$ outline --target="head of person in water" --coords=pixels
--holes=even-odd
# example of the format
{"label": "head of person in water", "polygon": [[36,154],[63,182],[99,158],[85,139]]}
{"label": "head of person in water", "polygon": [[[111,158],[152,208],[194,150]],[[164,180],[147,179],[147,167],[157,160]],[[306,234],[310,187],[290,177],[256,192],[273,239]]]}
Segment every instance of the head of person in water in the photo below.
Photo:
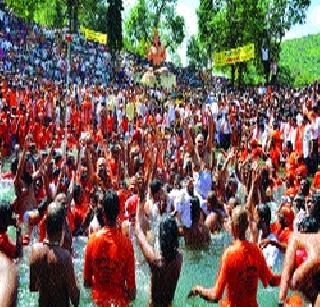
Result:
{"label": "head of person in water", "polygon": [[0,201],[0,233],[4,233],[7,231],[7,227],[11,225],[14,226],[16,225],[16,222],[14,217],[13,216],[14,211],[13,210],[12,206],[9,202],[5,201]]}
{"label": "head of person in water", "polygon": [[293,225],[294,220],[295,216],[294,211],[289,207],[290,206],[286,204],[282,206],[279,213],[279,221],[282,229],[283,229],[287,227],[291,228]]}
{"label": "head of person in water", "polygon": [[161,201],[163,192],[162,185],[161,181],[159,179],[155,179],[151,181],[150,188],[153,201],[155,202],[159,202]]}
{"label": "head of person in water", "polygon": [[116,225],[117,218],[120,212],[120,204],[119,197],[115,191],[111,189],[109,189],[104,195],[102,201],[102,203],[106,224],[111,227],[115,227]]}
{"label": "head of person in water", "polygon": [[269,235],[270,231],[271,215],[271,210],[269,205],[267,204],[259,204],[257,207],[258,222],[257,227],[258,225],[258,229],[261,229],[263,234]]}
{"label": "head of person in water", "polygon": [[312,203],[310,208],[309,209],[309,215],[317,220],[318,223],[320,223],[320,193],[314,193],[312,196]]}
{"label": "head of person in water", "polygon": [[186,185],[186,189],[189,195],[192,196],[194,195],[194,182],[192,177],[187,177],[185,181]]}
{"label": "head of person in water", "polygon": [[31,186],[33,182],[33,164],[31,158],[32,157],[28,157],[28,159],[26,158],[24,170],[22,177],[23,182],[28,186]]}
{"label": "head of person in water", "polygon": [[81,204],[82,202],[82,195],[83,195],[81,190],[81,186],[79,184],[75,184],[74,186],[73,193],[73,198],[76,204]]}
{"label": "head of person in water", "polygon": [[214,210],[219,208],[218,200],[215,192],[213,191],[209,191],[208,195],[207,196],[207,207],[209,212],[215,211]]}
{"label": "head of person in water", "polygon": [[307,196],[309,195],[309,184],[308,180],[302,180],[300,184],[300,188],[299,189],[302,195],[306,197]]}
{"label": "head of person in water", "polygon": [[97,162],[97,173],[99,177],[99,178],[104,179],[108,178],[107,177],[107,171],[106,162],[105,158],[100,157]]}
{"label": "head of person in water", "polygon": [[18,164],[18,160],[19,159],[15,158],[11,161],[10,168],[10,170],[13,175],[16,175]]}
{"label": "head of person in water", "polygon": [[160,224],[160,246],[162,257],[167,261],[171,261],[175,258],[179,244],[178,239],[178,229],[176,221],[174,217],[168,216],[164,216],[161,221]]}
{"label": "head of person in water", "polygon": [[232,233],[235,239],[244,240],[245,240],[246,232],[249,225],[248,214],[247,210],[242,206],[238,206],[232,210],[231,223],[231,227]]}
{"label": "head of person in water", "polygon": [[47,212],[46,224],[46,228],[47,234],[49,241],[51,241],[60,242],[62,235],[62,231],[64,220],[64,213],[62,208],[61,205],[53,202],[49,204]]}
{"label": "head of person in water", "polygon": [[302,233],[317,233],[319,229],[319,224],[316,219],[310,216],[306,216],[299,224],[299,231]]}
{"label": "head of person in water", "polygon": [[55,199],[55,203],[61,206],[61,207],[64,211],[66,215],[67,212],[68,206],[67,198],[66,194],[62,193],[60,193],[56,195]]}
{"label": "head of person in water", "polygon": [[305,202],[304,195],[300,194],[297,194],[294,199],[294,203],[295,207],[297,210],[298,211],[302,210],[301,209],[305,211]]}
{"label": "head of person in water", "polygon": [[197,135],[196,140],[196,147],[199,153],[202,154],[205,148],[205,141],[204,137],[202,133],[201,133]]}
{"label": "head of person in water", "polygon": [[200,210],[201,212],[200,206],[200,202],[198,197],[197,196],[193,196],[190,201],[191,203],[191,213],[192,225],[198,223],[200,219]]}

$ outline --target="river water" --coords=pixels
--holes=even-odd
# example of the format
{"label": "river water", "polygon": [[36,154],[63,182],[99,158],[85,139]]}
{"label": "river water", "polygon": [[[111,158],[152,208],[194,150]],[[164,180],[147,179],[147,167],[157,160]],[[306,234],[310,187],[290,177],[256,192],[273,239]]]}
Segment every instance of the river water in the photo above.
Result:
{"label": "river water", "polygon": [[[183,253],[184,260],[181,275],[177,287],[173,306],[210,306],[200,298],[187,299],[187,295],[193,285],[200,284],[209,287],[214,283],[223,250],[230,244],[231,240],[229,235],[225,233],[221,233],[212,237],[212,241],[209,249],[205,251],[190,251],[185,249],[183,239],[180,240],[180,248]],[[24,248],[23,258],[17,264],[19,268],[19,280],[18,299],[17,303],[18,307],[28,307],[37,306],[38,298],[38,294],[29,292],[29,254],[30,246]],[[138,246],[134,243],[136,266],[136,271],[137,299],[133,302],[132,306],[148,306],[150,279],[150,272],[148,267]],[[84,255],[84,251],[87,241],[87,237],[78,237],[73,239],[73,260],[75,268],[77,280],[81,290],[80,299],[80,306],[94,306],[91,299],[90,290],[83,287],[83,278],[82,274],[83,270]],[[274,306],[278,306],[278,288],[268,288],[264,289],[260,282],[258,293],[258,305],[267,307]],[[0,186],[0,197],[10,200],[15,196],[10,182],[4,185]],[[14,239],[16,229],[12,228],[9,231],[9,236]]]}
{"label": "river water", "polygon": [[[227,235],[222,234],[214,236],[210,249],[206,251],[189,251],[185,249],[182,242],[181,250],[183,251],[184,261],[180,278],[177,288],[173,306],[208,306],[210,305],[198,298],[191,299],[187,299],[187,294],[194,284],[201,284],[208,287],[212,285],[214,281],[222,252],[225,247],[228,240]],[[149,268],[144,260],[143,256],[136,244],[135,245],[136,271],[137,297],[132,306],[147,306],[149,294],[150,276]],[[19,265],[20,281],[18,295],[18,306],[22,307],[37,306],[38,297],[38,293],[32,293],[28,290],[29,284],[29,272],[28,259],[30,247],[24,247],[24,256]],[[94,306],[91,300],[90,294],[90,290],[83,287],[83,275],[84,250],[87,240],[85,237],[79,237],[74,239],[73,243],[74,253],[73,257],[76,275],[81,291],[80,306]],[[258,300],[259,306],[278,306],[278,288],[270,288],[264,289],[260,283],[258,294]]]}

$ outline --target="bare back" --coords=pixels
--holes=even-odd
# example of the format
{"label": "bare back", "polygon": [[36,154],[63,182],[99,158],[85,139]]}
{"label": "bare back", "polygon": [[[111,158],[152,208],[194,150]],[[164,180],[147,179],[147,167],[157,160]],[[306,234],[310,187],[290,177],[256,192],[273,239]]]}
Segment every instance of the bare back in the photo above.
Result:
{"label": "bare back", "polygon": [[79,301],[79,290],[76,284],[74,271],[71,259],[71,254],[59,246],[51,246],[44,244],[37,244],[33,246],[30,257],[30,291],[39,291],[39,306],[70,306],[70,299],[74,305],[77,305]]}
{"label": "bare back", "polygon": [[151,281],[151,297],[152,301],[149,306],[170,306],[174,298],[177,283],[180,275],[183,259],[182,253],[177,252],[175,259],[170,262],[166,262],[165,260],[161,259],[156,260],[154,263],[150,263],[151,270],[152,274]]}

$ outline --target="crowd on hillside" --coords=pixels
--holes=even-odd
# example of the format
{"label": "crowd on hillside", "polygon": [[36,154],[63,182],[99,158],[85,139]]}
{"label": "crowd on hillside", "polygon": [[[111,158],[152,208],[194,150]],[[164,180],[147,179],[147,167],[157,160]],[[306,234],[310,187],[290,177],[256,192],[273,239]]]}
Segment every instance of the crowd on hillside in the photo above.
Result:
{"label": "crowd on hillside", "polygon": [[[266,86],[247,87],[240,90],[227,88],[227,81],[219,77],[208,80],[187,70],[169,69],[178,75],[177,85],[167,90],[159,86],[142,86],[135,78],[136,71],[143,71],[143,62],[131,55],[124,55],[117,70],[111,68],[111,56],[106,47],[74,37],[72,48],[70,87],[66,86],[67,63],[65,38],[62,32],[26,23],[3,8],[0,12],[0,149],[2,162],[10,160],[10,170],[0,174],[2,180],[13,180],[16,198],[13,204],[0,200],[0,266],[7,268],[3,278],[8,286],[0,289],[0,295],[5,305],[14,302],[17,286],[11,260],[21,257],[23,246],[35,241],[30,256],[30,291],[39,291],[39,306],[78,306],[80,294],[72,262],[72,237],[88,235],[89,241],[85,250],[83,274],[85,287],[92,288],[92,299],[98,306],[127,306],[136,296],[134,241],[138,243],[151,269],[150,306],[169,306],[173,301],[183,262],[183,254],[179,247],[180,236],[188,249],[207,249],[217,232],[230,237],[230,244],[223,253],[214,288],[208,289],[198,285],[190,290],[189,297],[198,296],[212,302],[223,299],[225,306],[257,306],[258,279],[266,286],[280,286],[279,302],[288,306],[303,306],[303,301],[319,304],[319,273],[320,175],[318,171],[320,126],[320,83],[316,82],[301,89]],[[10,241],[6,229],[11,225],[16,226],[16,243]],[[304,294],[288,296],[289,287]],[[40,235],[36,238],[31,237],[36,226]]]}

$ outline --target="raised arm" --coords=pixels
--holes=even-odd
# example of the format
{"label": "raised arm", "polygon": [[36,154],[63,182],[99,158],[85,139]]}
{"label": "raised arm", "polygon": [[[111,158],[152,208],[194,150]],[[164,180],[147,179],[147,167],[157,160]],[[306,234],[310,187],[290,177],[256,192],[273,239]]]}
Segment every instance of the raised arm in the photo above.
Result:
{"label": "raised arm", "polygon": [[208,117],[208,133],[207,148],[210,153],[213,148],[214,137],[215,131],[215,124],[213,120],[211,113]]}
{"label": "raised arm", "polygon": [[151,246],[148,242],[146,237],[142,229],[141,225],[142,219],[143,221],[144,209],[144,191],[140,191],[139,199],[139,203],[136,210],[136,218],[135,233],[140,247],[144,256],[148,262],[149,264],[154,262],[156,259],[156,257],[152,247]]}
{"label": "raised arm", "polygon": [[187,144],[186,148],[189,153],[192,154],[194,150],[194,146],[193,139],[190,133],[190,128],[187,120],[189,119],[187,118],[185,118],[184,121],[184,126],[185,136]]}
{"label": "raised arm", "polygon": [[14,179],[14,185],[17,193],[17,188],[18,190],[20,186],[20,182],[25,166],[25,162],[27,149],[29,145],[28,138],[25,143],[25,145],[23,149],[22,155],[21,155],[17,169],[16,175]]}

